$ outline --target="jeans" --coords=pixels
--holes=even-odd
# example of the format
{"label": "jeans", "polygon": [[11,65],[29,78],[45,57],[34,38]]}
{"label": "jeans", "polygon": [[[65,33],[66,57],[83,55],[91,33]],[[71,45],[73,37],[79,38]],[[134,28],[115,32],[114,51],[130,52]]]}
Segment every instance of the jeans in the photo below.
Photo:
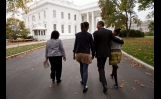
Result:
{"label": "jeans", "polygon": [[88,77],[88,64],[82,63],[80,61],[80,70],[81,78],[83,82],[84,90],[86,87],[86,85]]}

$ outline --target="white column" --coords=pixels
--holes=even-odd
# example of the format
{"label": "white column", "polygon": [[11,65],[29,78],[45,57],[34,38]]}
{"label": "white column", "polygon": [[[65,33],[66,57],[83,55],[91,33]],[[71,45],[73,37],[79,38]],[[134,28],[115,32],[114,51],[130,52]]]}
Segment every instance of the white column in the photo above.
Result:
{"label": "white column", "polygon": [[89,24],[89,15],[87,11],[87,21]]}
{"label": "white column", "polygon": [[91,31],[92,29],[91,33],[95,32],[94,31],[94,23],[95,25],[94,20],[94,12],[92,10],[92,20],[91,29],[92,27]]}

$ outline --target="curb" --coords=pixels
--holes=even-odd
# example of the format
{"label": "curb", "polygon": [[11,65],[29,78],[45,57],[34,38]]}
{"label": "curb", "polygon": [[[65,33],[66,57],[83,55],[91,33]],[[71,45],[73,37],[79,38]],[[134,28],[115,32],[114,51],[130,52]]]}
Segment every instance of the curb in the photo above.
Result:
{"label": "curb", "polygon": [[14,57],[24,53],[28,52],[41,48],[46,47],[44,46],[40,46],[40,47],[29,50],[16,54],[6,57],[6,59]]}
{"label": "curb", "polygon": [[129,57],[137,62],[142,65],[146,68],[149,69],[154,72],[154,67],[136,58],[130,55],[123,51],[122,52],[124,55]]}

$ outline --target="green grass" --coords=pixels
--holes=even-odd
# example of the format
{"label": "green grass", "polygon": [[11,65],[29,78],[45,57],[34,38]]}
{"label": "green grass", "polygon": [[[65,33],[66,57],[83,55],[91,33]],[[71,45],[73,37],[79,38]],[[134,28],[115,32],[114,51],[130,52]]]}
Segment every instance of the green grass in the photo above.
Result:
{"label": "green grass", "polygon": [[147,40],[147,37],[144,38],[123,38],[124,42],[124,44],[121,49],[125,52],[135,57],[148,64],[152,66],[154,66],[154,39],[150,39],[153,38],[151,36],[149,40],[148,38]]}
{"label": "green grass", "polygon": [[40,44],[36,44],[23,46],[12,48],[6,49],[6,57],[9,56],[23,52],[29,50],[40,47],[45,45],[47,43],[38,43]]}
{"label": "green grass", "polygon": [[145,38],[154,39],[154,36],[145,36]]}

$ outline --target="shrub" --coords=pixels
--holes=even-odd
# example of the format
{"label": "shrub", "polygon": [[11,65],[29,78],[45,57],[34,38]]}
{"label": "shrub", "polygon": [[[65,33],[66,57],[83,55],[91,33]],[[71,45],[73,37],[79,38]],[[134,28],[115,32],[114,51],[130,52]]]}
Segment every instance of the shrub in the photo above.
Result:
{"label": "shrub", "polygon": [[145,36],[153,36],[155,35],[151,32],[145,32]]}
{"label": "shrub", "polygon": [[[129,32],[129,36],[132,37],[144,37],[144,32],[138,31],[140,30],[134,30],[132,28]],[[122,37],[126,37],[127,35],[126,30],[121,30],[120,33],[120,35],[118,36]]]}

